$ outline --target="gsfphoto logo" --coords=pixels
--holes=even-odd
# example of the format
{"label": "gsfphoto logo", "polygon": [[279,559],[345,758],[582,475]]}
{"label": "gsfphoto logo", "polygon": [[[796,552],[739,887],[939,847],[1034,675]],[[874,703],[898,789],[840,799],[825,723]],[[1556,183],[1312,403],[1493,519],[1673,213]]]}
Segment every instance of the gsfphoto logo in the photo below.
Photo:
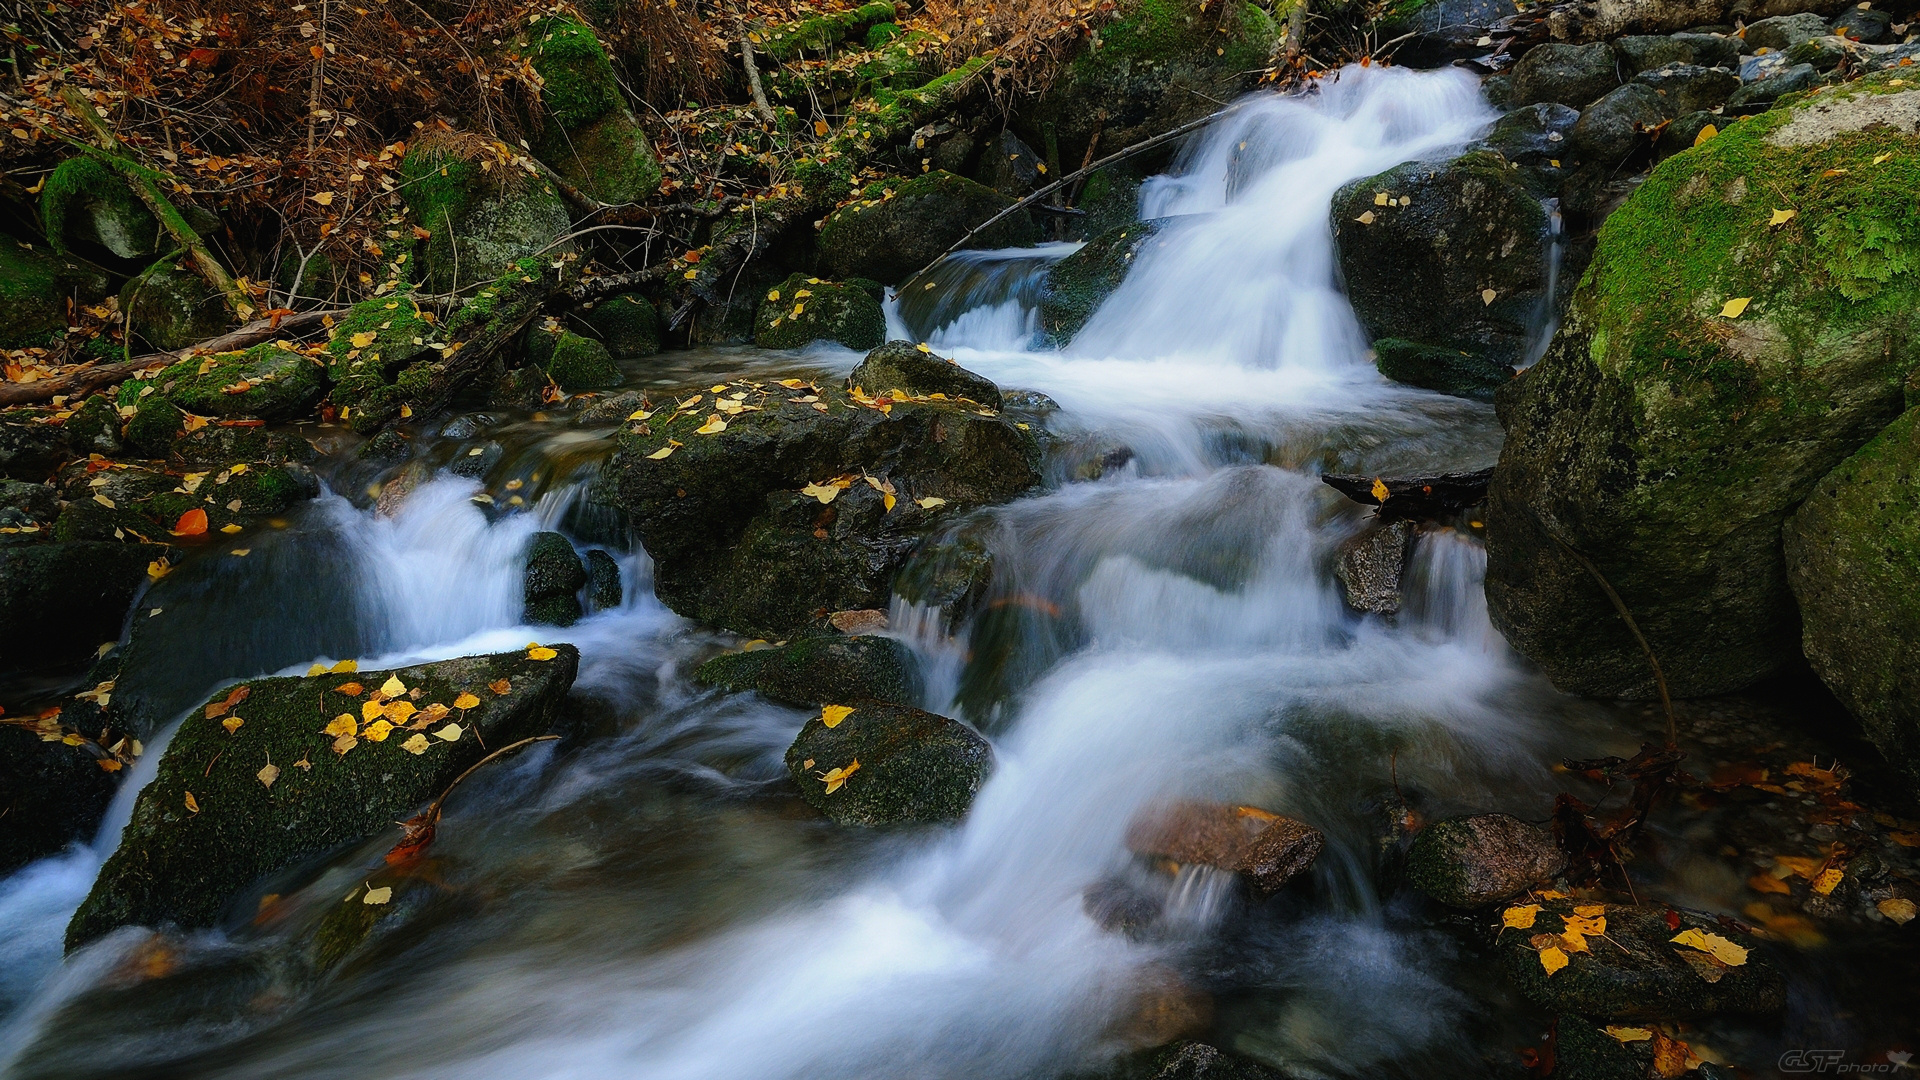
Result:
{"label": "gsfphoto logo", "polygon": [[1909,1052],[1893,1051],[1886,1053],[1886,1062],[1847,1062],[1845,1051],[1830,1049],[1795,1049],[1785,1053],[1778,1059],[1777,1068],[1784,1074],[1892,1074],[1910,1070],[1912,1056]]}

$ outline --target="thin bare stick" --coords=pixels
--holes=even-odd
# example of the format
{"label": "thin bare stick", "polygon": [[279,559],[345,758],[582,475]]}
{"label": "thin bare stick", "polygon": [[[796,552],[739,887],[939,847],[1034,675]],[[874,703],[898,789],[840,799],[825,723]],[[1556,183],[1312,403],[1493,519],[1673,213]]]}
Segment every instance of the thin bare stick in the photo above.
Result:
{"label": "thin bare stick", "polygon": [[557,735],[543,735],[520,740],[491,752],[471,766],[456,778],[430,806],[429,811],[433,818],[437,819],[443,804],[457,786],[479,768],[516,749],[537,742],[557,740],[561,737]]}
{"label": "thin bare stick", "polygon": [[734,18],[743,64],[755,110],[765,124],[771,127],[776,124],[776,118],[765,93],[749,36],[743,19],[736,13]]}
{"label": "thin bare stick", "polygon": [[1545,532],[1582,566],[1592,576],[1643,650],[1652,670],[1667,720],[1667,744],[1669,748],[1677,746],[1677,721],[1664,674],[1654,651],[1623,600],[1597,567],[1566,540],[1536,512],[1534,516]]}

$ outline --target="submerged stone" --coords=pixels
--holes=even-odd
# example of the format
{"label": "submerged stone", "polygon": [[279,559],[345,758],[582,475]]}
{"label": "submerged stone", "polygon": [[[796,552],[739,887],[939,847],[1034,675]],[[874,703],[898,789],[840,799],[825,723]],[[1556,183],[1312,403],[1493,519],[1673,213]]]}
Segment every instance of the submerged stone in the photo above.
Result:
{"label": "submerged stone", "polygon": [[1324,835],[1302,822],[1254,807],[1189,801],[1151,809],[1139,815],[1127,826],[1126,847],[1139,854],[1162,856],[1183,863],[1200,864],[1241,873],[1262,893],[1273,893],[1310,866],[1324,845]]}
{"label": "submerged stone", "polygon": [[901,823],[941,823],[962,819],[994,764],[990,744],[966,726],[948,718],[898,705],[864,702],[829,727],[820,716],[808,721],[785,755],[786,764],[806,801],[837,824],[870,826]]}
{"label": "submerged stone", "polygon": [[[392,828],[430,800],[491,748],[542,732],[551,724],[577,670],[578,652],[568,645],[555,645],[552,659],[536,660],[521,652],[457,659],[390,671],[256,679],[218,692],[188,715],[168,746],[156,776],[140,796],[120,843],[67,929],[67,947],[75,948],[121,925],[170,923],[189,928],[216,926],[235,899],[262,879]],[[391,678],[406,687],[381,709],[370,696]],[[462,693],[478,698],[478,704],[455,710]]]}

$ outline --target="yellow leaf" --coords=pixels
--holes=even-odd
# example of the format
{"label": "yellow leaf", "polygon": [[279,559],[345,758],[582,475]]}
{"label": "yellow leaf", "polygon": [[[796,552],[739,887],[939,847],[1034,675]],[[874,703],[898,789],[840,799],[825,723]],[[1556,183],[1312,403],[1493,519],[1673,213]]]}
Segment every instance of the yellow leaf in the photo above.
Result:
{"label": "yellow leaf", "polygon": [[357,736],[350,734],[343,734],[336,738],[330,748],[338,755],[343,756],[358,744]]}
{"label": "yellow leaf", "polygon": [[326,673],[326,666],[315,662],[306,672],[306,677],[314,677]]}
{"label": "yellow leaf", "polygon": [[1541,950],[1538,954],[1543,967],[1549,977],[1567,966],[1569,962],[1567,955],[1558,947],[1548,947]]}
{"label": "yellow leaf", "polygon": [[384,742],[393,729],[393,724],[383,718],[374,721],[367,726],[362,734],[369,742]]}
{"label": "yellow leaf", "polygon": [[370,699],[362,704],[361,719],[371,721],[384,715],[385,709],[385,703],[379,700]]}
{"label": "yellow leaf", "polygon": [[542,646],[534,646],[529,648],[527,655],[528,659],[536,661],[545,661],[554,659],[558,654],[554,649]]}
{"label": "yellow leaf", "polygon": [[449,723],[433,733],[435,737],[448,742],[458,741],[464,731],[459,724]]}
{"label": "yellow leaf", "polygon": [[1715,137],[1719,132],[1715,125],[1708,124],[1697,134],[1693,142],[1692,146],[1698,146]]}
{"label": "yellow leaf", "polygon": [[231,734],[235,733],[244,724],[244,720],[237,716],[230,716],[222,721],[222,726]]}
{"label": "yellow leaf", "polygon": [[270,788],[277,779],[280,772],[279,768],[269,762],[256,774],[257,778],[266,788]]}
{"label": "yellow leaf", "polygon": [[781,292],[777,289],[769,291],[766,298],[768,302],[778,302],[781,297]]}
{"label": "yellow leaf", "polygon": [[401,744],[401,748],[415,755],[423,754],[431,745],[424,735],[416,732]]}
{"label": "yellow leaf", "polygon": [[437,723],[450,714],[451,710],[447,705],[439,703],[431,703],[424,709],[420,711],[418,719],[408,727],[418,728],[431,723]]}
{"label": "yellow leaf", "polygon": [[1483,290],[1480,294],[1484,306],[1490,305],[1496,298],[1498,294],[1496,290],[1489,288]]}
{"label": "yellow leaf", "polygon": [[1604,915],[1590,916],[1573,915],[1563,918],[1567,933],[1590,937],[1604,935],[1606,931],[1606,920]]}
{"label": "yellow leaf", "polygon": [[462,692],[456,698],[453,704],[455,708],[470,709],[478,706],[481,702],[479,698],[470,692]]}
{"label": "yellow leaf", "polygon": [[1510,906],[1503,913],[1503,926],[1507,928],[1526,929],[1533,927],[1537,914],[1541,909],[1540,905],[1534,904]]}
{"label": "yellow leaf", "polygon": [[1916,903],[1910,899],[1895,897],[1880,902],[1875,906],[1879,912],[1899,925],[1903,925],[1915,918],[1917,913]]}
{"label": "yellow leaf", "polygon": [[225,534],[231,535],[243,531],[243,527],[234,523],[230,523],[221,527],[220,531]]}
{"label": "yellow leaf", "polygon": [[1740,966],[1746,963],[1748,950],[1719,935],[1702,931],[1696,928],[1690,928],[1670,938],[1671,942],[1707,953],[1728,966]]}
{"label": "yellow leaf", "polygon": [[362,903],[368,905],[382,905],[391,901],[392,889],[389,885],[378,888],[370,889],[362,896]]}
{"label": "yellow leaf", "polygon": [[373,344],[377,337],[376,333],[369,331],[355,332],[350,337],[351,346],[356,349],[365,348]]}
{"label": "yellow leaf", "polygon": [[184,799],[184,804],[187,810],[196,814],[201,811],[199,805],[195,797],[191,791],[186,791]]}
{"label": "yellow leaf", "polygon": [[235,548],[230,551],[229,554],[236,557],[244,557],[250,554],[250,548]]}
{"label": "yellow leaf", "polygon": [[1588,917],[1604,915],[1606,909],[1605,905],[1598,904],[1575,905],[1573,910],[1575,915]]}
{"label": "yellow leaf", "polygon": [[1812,890],[1821,895],[1830,895],[1844,878],[1844,871],[1836,867],[1831,867],[1821,872],[1812,882]]}
{"label": "yellow leaf", "polygon": [[351,697],[356,697],[363,693],[363,687],[357,682],[351,681],[340,685],[333,688],[335,692]]}
{"label": "yellow leaf", "polygon": [[1390,496],[1390,491],[1383,479],[1376,477],[1370,490],[1377,503],[1384,504]]}
{"label": "yellow leaf", "polygon": [[836,499],[842,488],[831,483],[810,483],[801,490],[801,494],[814,498],[823,505],[830,504]]}
{"label": "yellow leaf", "polygon": [[946,501],[944,498],[934,497],[925,497],[920,499],[916,500],[916,505],[923,509],[933,509],[945,505]]}
{"label": "yellow leaf", "polygon": [[489,690],[497,695],[502,696],[508,694],[511,690],[511,686],[510,681],[506,678],[501,678],[488,684]]}
{"label": "yellow leaf", "polygon": [[1792,220],[1798,213],[1792,209],[1774,209],[1770,215],[1769,226],[1777,226]]}
{"label": "yellow leaf", "polygon": [[826,784],[825,794],[831,794],[840,789],[861,766],[857,758],[847,766],[833,769],[816,776]]}
{"label": "yellow leaf", "polygon": [[1651,1029],[1635,1027],[1609,1025],[1604,1029],[1607,1035],[1622,1043],[1628,1043],[1651,1040],[1653,1034]]}
{"label": "yellow leaf", "polygon": [[351,714],[342,713],[323,729],[323,733],[330,736],[351,735],[358,733],[358,721]]}
{"label": "yellow leaf", "polygon": [[814,132],[817,137],[823,137],[827,135],[829,131],[829,126],[824,120],[816,119],[814,126]]}
{"label": "yellow leaf", "polygon": [[645,409],[638,409],[627,417],[627,421],[643,421],[648,419],[653,415],[653,411]]}
{"label": "yellow leaf", "polygon": [[1889,153],[1881,153],[1871,160],[1871,165],[1877,165],[1882,163],[1889,159],[1892,155]]}
{"label": "yellow leaf", "polygon": [[1371,210],[1367,210],[1353,220],[1364,225],[1370,224],[1375,220],[1375,216]]}
{"label": "yellow leaf", "polygon": [[671,455],[674,451],[674,447],[669,444],[652,453],[645,456],[653,460],[662,460]]}
{"label": "yellow leaf", "polygon": [[1719,314],[1723,317],[1730,318],[1737,318],[1747,309],[1752,297],[1741,297],[1727,300]]}
{"label": "yellow leaf", "polygon": [[383,697],[390,699],[397,698],[407,694],[408,689],[397,676],[391,676],[380,686],[380,692]]}
{"label": "yellow leaf", "polygon": [[341,660],[332,666],[327,670],[331,673],[356,673],[358,669],[356,660]]}
{"label": "yellow leaf", "polygon": [[170,572],[171,566],[166,558],[152,560],[147,567],[147,574],[151,580],[158,580]]}
{"label": "yellow leaf", "polygon": [[1391,198],[1387,192],[1382,191],[1376,193],[1374,200],[1374,205],[1379,206],[1386,206],[1390,204]]}
{"label": "yellow leaf", "polygon": [[324,191],[317,194],[310,196],[311,200],[323,207],[330,206],[334,199],[334,193],[330,191]]}
{"label": "yellow leaf", "polygon": [[823,705],[821,718],[824,726],[830,729],[836,727],[848,716],[855,711],[852,707],[837,705]]}
{"label": "yellow leaf", "polygon": [[707,435],[717,434],[726,430],[727,424],[717,412],[709,415],[707,423],[695,430],[695,434]]}
{"label": "yellow leaf", "polygon": [[891,493],[883,493],[883,500],[884,509],[889,512],[895,507],[897,500],[895,495]]}
{"label": "yellow leaf", "polygon": [[798,318],[804,313],[805,304],[795,304],[789,315],[790,318]]}

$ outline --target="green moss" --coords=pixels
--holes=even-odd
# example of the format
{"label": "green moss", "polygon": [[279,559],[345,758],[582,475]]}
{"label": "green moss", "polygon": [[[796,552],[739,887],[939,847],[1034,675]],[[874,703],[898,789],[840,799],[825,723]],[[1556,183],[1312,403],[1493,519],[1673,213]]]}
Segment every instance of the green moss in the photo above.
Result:
{"label": "green moss", "polygon": [[62,257],[40,252],[9,238],[0,237],[0,347],[15,348],[45,345],[64,333],[69,324],[67,302],[70,295],[79,303],[94,303],[109,290],[105,274],[71,257]]}
{"label": "green moss", "polygon": [[[993,767],[993,753],[984,739],[956,721],[911,708],[877,703],[860,705],[829,729],[819,716],[807,722],[785,756],[788,768],[806,801],[838,824],[868,826],[908,822],[946,822],[964,818],[974,796]],[[860,767],[829,794],[824,776],[832,769],[844,769],[857,760]]]}
{"label": "green moss", "polygon": [[118,173],[89,153],[62,161],[47,177],[41,193],[41,211],[45,234],[56,253],[66,253],[74,241],[99,245],[123,259],[154,253],[160,224]]}
{"label": "green moss", "polygon": [[512,261],[538,253],[554,256],[573,251],[571,244],[559,242],[572,226],[565,204],[551,185],[515,168],[496,167],[483,172],[475,162],[490,149],[472,142],[435,138],[409,149],[401,168],[409,214],[430,234],[415,266],[419,279],[435,292],[453,292],[493,277]]}
{"label": "green moss", "polygon": [[603,389],[619,385],[624,378],[606,346],[593,339],[568,331],[558,335],[547,363],[548,373],[556,384],[570,394],[584,390]]}
{"label": "green moss", "polygon": [[875,636],[818,636],[805,638],[786,646],[720,654],[702,665],[694,675],[697,681],[733,692],[755,691],[774,701],[800,706],[849,703],[872,700],[908,705],[918,700],[922,684],[917,662],[911,649],[897,639]]}
{"label": "green moss", "polygon": [[796,60],[804,51],[822,51],[851,37],[870,34],[873,27],[892,21],[896,15],[895,4],[881,0],[843,12],[821,15],[776,27],[765,34],[761,49],[769,56],[777,60]]}
{"label": "green moss", "polygon": [[1077,252],[1051,267],[1046,277],[1039,312],[1042,331],[1049,343],[1059,347],[1070,341],[1121,283],[1140,253],[1161,229],[1163,222],[1154,220],[1118,226],[1092,239]]}
{"label": "green moss", "polygon": [[1380,338],[1373,343],[1377,368],[1383,376],[1394,381],[1451,395],[1487,401],[1513,378],[1514,368],[1467,351],[1391,338]]}
{"label": "green moss", "polygon": [[409,149],[402,159],[400,171],[405,203],[413,219],[429,230],[444,228],[463,217],[479,193],[484,178],[477,164],[443,144],[430,143]]}
{"label": "green moss", "polygon": [[882,48],[895,38],[901,34],[901,29],[897,23],[888,21],[874,24],[868,28],[865,37],[865,42],[868,49],[875,50]]}
{"label": "green moss", "polygon": [[856,350],[871,349],[885,341],[885,316],[878,302],[866,291],[849,285],[812,278],[796,273],[766,294],[756,314],[754,340],[758,347],[772,349],[797,349],[817,340],[830,340]]}
{"label": "green moss", "polygon": [[168,265],[127,283],[121,298],[122,310],[127,311],[133,333],[157,350],[182,349],[218,335],[228,329],[231,322],[224,298],[195,271],[180,264]]}
{"label": "green moss", "polygon": [[320,398],[326,386],[321,364],[305,354],[268,342],[241,352],[188,360],[161,370],[148,380],[123,384],[120,393],[120,405],[134,404],[140,391],[151,387],[158,396],[193,414],[217,417],[254,417],[276,420],[298,418]]}
{"label": "green moss", "polygon": [[[820,267],[827,275],[841,278],[859,276],[897,285],[930,263],[973,230],[1016,201],[974,181],[938,170],[907,179],[882,181],[867,187],[868,198],[842,206],[827,217],[819,237]],[[969,246],[984,248],[1019,246],[1036,242],[1040,231],[1025,212],[1013,214],[973,237]]]}
{"label": "green moss", "polygon": [[617,81],[607,55],[591,28],[570,18],[549,17],[541,19],[529,32],[526,48],[534,69],[542,78],[541,100],[556,123],[570,131],[580,128],[623,106]]}
{"label": "green moss", "polygon": [[636,293],[622,293],[600,301],[591,308],[578,313],[578,317],[590,327],[615,357],[641,357],[656,354],[660,349],[660,322],[656,309],[647,299]]}
{"label": "green moss", "polygon": [[[294,505],[319,493],[318,481],[310,471],[298,465],[251,464],[231,461],[196,472],[197,479],[138,467],[115,468],[90,478],[82,469],[67,479],[62,488],[69,502],[55,526],[55,537],[64,540],[159,540],[165,538],[186,512],[198,508],[208,516],[208,537],[219,537],[226,526],[245,528],[262,519],[284,513]],[[141,412],[156,408],[148,403]],[[92,480],[106,481],[95,487]]]}
{"label": "green moss", "polygon": [[185,418],[181,410],[162,396],[151,400],[139,402],[132,417],[127,422],[124,433],[127,444],[135,450],[151,458],[164,457],[173,440],[182,432]]}
{"label": "green moss", "polygon": [[1230,0],[1224,9],[1203,11],[1190,0],[1137,0],[1124,15],[1100,28],[1100,48],[1084,53],[1074,66],[1081,71],[1123,69],[1137,65],[1161,65],[1184,61],[1210,64],[1237,71],[1264,69],[1280,36],[1272,16],[1255,4]]}

